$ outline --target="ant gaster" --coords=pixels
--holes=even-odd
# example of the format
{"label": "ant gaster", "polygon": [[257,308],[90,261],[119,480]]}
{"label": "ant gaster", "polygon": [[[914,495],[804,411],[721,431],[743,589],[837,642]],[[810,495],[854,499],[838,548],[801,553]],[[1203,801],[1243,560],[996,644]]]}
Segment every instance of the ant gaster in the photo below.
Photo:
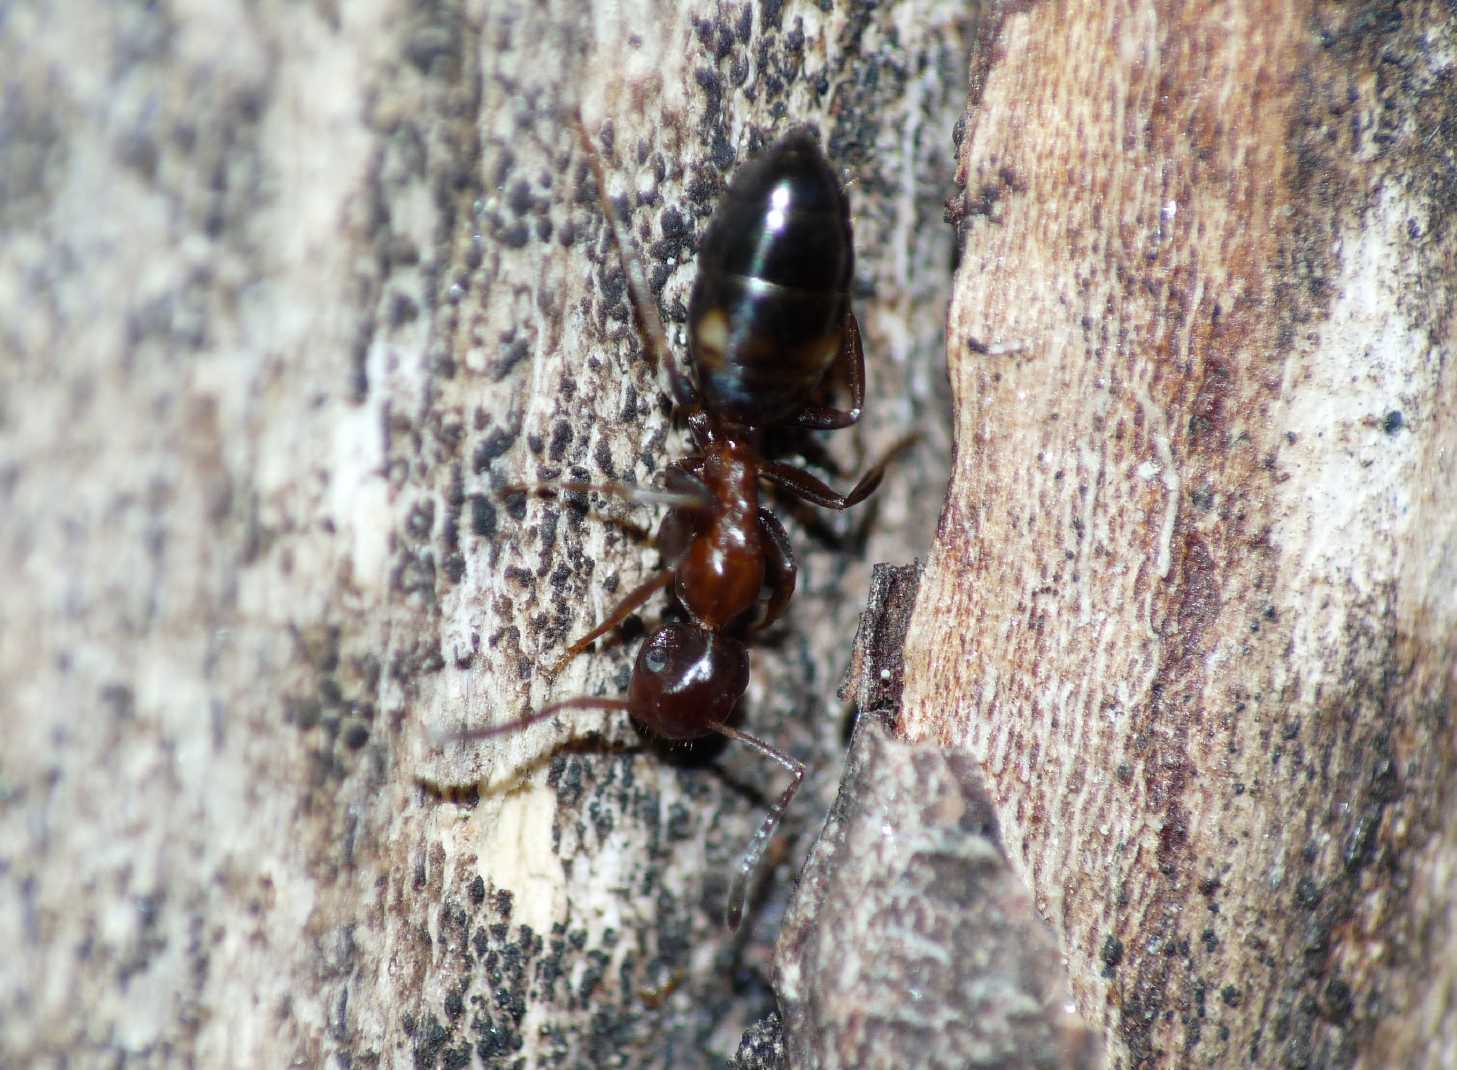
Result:
{"label": "ant gaster", "polygon": [[[848,494],[839,494],[805,471],[762,458],[762,431],[785,426],[822,430],[847,427],[859,421],[864,399],[864,359],[858,323],[849,306],[853,250],[848,200],[816,141],[804,130],[793,131],[738,171],[717,207],[700,247],[697,275],[689,306],[690,357],[698,388],[677,367],[644,278],[607,196],[603,166],[579,117],[575,129],[594,174],[602,206],[622,260],[632,303],[653,360],[668,371],[673,396],[694,440],[697,452],[669,466],[661,492],[622,484],[555,483],[538,489],[593,491],[670,507],[658,541],[669,567],[625,596],[600,624],[567,648],[552,675],[671,582],[690,621],[666,623],[649,636],[638,653],[625,700],[584,696],[562,700],[510,723],[460,732],[453,741],[477,740],[523,729],[572,707],[623,710],[658,738],[683,742],[715,733],[743,742],[783,766],[793,778],[756,832],[731,886],[726,914],[730,929],[739,925],[752,872],[805,775],[804,764],[728,723],[749,682],[749,656],[741,636],[777,621],[792,597],[798,570],[785,530],[759,500],[760,479],[814,505],[841,511],[867,498],[877,487],[899,444],[872,467]],[[844,411],[822,403],[826,377],[836,367],[848,383],[852,406]],[[755,620],[762,590],[769,596]]]}

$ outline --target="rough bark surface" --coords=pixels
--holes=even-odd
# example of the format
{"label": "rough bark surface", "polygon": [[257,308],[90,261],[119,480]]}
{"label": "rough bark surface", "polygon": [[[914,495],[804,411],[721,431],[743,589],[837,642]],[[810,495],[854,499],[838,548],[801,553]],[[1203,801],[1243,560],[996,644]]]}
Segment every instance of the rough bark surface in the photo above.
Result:
{"label": "rough bark surface", "polygon": [[[771,1012],[770,945],[797,857],[834,793],[845,711],[833,699],[872,562],[923,553],[944,486],[946,446],[940,332],[953,246],[939,208],[952,177],[950,132],[963,100],[967,30],[958,4],[660,3],[246,5],[181,1],[154,5],[11,5],[0,20],[0,512],[0,941],[0,1065],[696,1066],[731,1057],[746,1025]],[[782,774],[742,748],[706,749],[667,763],[618,718],[589,713],[510,738],[442,754],[431,733],[511,717],[565,694],[620,694],[638,633],[581,658],[555,682],[537,671],[656,563],[647,541],[618,521],[656,522],[617,503],[502,497],[507,483],[559,477],[648,482],[683,446],[627,312],[618,262],[566,117],[581,106],[671,325],[682,325],[696,239],[734,166],[791,124],[809,123],[851,178],[859,257],[855,306],[868,335],[870,411],[860,429],[825,437],[841,483],[910,427],[924,437],[872,504],[840,518],[785,511],[804,569],[788,623],[756,648],[746,724],[814,765],[755,913],[738,939],[720,926],[727,879]]]}
{"label": "rough bark surface", "polygon": [[919,566],[877,567],[852,662],[859,714],[839,795],[807,861],[779,938],[775,988],[783,1011],[788,1065],[798,1068],[890,1070],[912,1064],[925,1070],[1045,1068],[1076,1070],[1101,1066],[1100,1043],[1076,1015],[1057,943],[1005,854],[986,781],[975,759],[964,752],[896,740],[889,731],[899,707],[903,646],[918,584]]}
{"label": "rough bark surface", "polygon": [[1457,729],[1457,363],[1457,18],[1450,4],[1009,4],[974,54],[974,100],[960,161],[963,256],[948,329],[956,440],[951,490],[907,640],[902,734],[968,750],[989,777],[1007,850],[1065,944],[1080,1009],[1107,1030],[1111,1066],[1451,1066],[1457,1058]]}

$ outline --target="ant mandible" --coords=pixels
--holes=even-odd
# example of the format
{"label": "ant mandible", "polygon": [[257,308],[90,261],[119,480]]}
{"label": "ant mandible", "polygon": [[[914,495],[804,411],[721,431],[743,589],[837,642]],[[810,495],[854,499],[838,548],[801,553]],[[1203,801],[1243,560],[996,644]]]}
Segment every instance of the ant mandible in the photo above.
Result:
{"label": "ant mandible", "polygon": [[[564,482],[533,488],[598,493],[670,507],[657,542],[669,566],[625,596],[601,623],[570,646],[552,670],[553,675],[670,583],[690,620],[663,624],[642,644],[624,700],[584,696],[559,701],[509,723],[459,732],[451,741],[478,740],[515,732],[572,708],[624,710],[652,735],[671,741],[689,741],[715,733],[744,743],[783,766],[793,777],[753,838],[730,889],[726,918],[730,930],[739,926],[752,872],[806,774],[803,763],[728,723],[749,682],[749,656],[741,636],[777,621],[793,596],[798,569],[786,533],[775,516],[759,503],[760,479],[796,498],[828,509],[845,510],[873,494],[901,443],[891,449],[847,494],[839,494],[805,471],[761,456],[762,432],[771,427],[835,430],[858,422],[864,402],[864,359],[858,322],[849,306],[853,249],[848,199],[818,144],[804,128],[791,132],[737,172],[720,201],[700,247],[697,274],[689,305],[690,363],[696,372],[697,389],[677,367],[642,271],[609,200],[602,162],[579,116],[573,124],[596,180],[598,195],[627,278],[629,295],[650,355],[668,374],[673,396],[694,440],[697,452],[669,466],[661,492],[627,485]],[[843,410],[821,403],[826,377],[837,366],[848,383],[852,406]],[[769,596],[756,620],[754,612],[765,589]]]}

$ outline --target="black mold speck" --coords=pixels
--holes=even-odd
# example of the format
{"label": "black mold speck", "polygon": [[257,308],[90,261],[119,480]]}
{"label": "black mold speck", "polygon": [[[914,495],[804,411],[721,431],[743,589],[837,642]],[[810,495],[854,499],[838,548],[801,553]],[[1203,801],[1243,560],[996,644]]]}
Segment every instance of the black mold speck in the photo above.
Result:
{"label": "black mold speck", "polygon": [[1105,967],[1105,976],[1110,976],[1121,962],[1124,952],[1124,946],[1121,941],[1110,933],[1105,939],[1100,955]]}
{"label": "black mold speck", "polygon": [[669,207],[664,210],[659,217],[659,227],[664,240],[685,240],[691,236],[691,228],[687,220],[677,208]]}
{"label": "black mold speck", "polygon": [[369,736],[369,729],[361,724],[354,724],[344,733],[344,744],[352,750],[360,750],[367,743]]}
{"label": "black mold speck", "polygon": [[1382,757],[1373,768],[1370,779],[1370,790],[1372,798],[1379,803],[1388,803],[1394,800],[1400,792],[1395,763],[1390,757]]}
{"label": "black mold speck", "polygon": [[722,82],[717,72],[710,68],[700,68],[694,72],[695,81],[704,92],[707,99],[707,108],[710,118],[716,116],[721,106],[723,90]]}
{"label": "black mold speck", "polygon": [[414,321],[418,318],[420,310],[417,303],[405,294],[396,292],[391,297],[387,317],[390,327],[397,328]]}
{"label": "black mold speck", "polygon": [[504,430],[497,430],[478,446],[473,457],[473,471],[477,474],[484,472],[494,460],[507,452],[517,437],[516,433]]}
{"label": "black mold speck", "polygon": [[599,285],[599,295],[605,307],[614,308],[622,304],[626,294],[626,278],[624,272],[619,268],[615,267],[605,273]]}
{"label": "black mold speck", "polygon": [[464,1002],[460,990],[453,990],[448,993],[444,1002],[444,1010],[447,1018],[453,1022],[459,1020],[464,1011]]}
{"label": "black mold speck", "polygon": [[719,188],[719,181],[716,172],[701,168],[695,170],[685,185],[685,196],[689,202],[697,205],[704,215],[711,213]]}
{"label": "black mold speck", "polygon": [[1400,410],[1391,410],[1385,417],[1383,423],[1383,430],[1389,435],[1394,435],[1405,426],[1405,422],[1403,414]]}
{"label": "black mold speck", "polygon": [[571,758],[554,759],[549,782],[555,787],[559,804],[565,807],[572,807],[580,800],[583,790],[583,772],[581,762]]}
{"label": "black mold speck", "polygon": [[1326,986],[1323,1012],[1330,1021],[1339,1023],[1348,1018],[1352,1009],[1353,999],[1351,990],[1348,984],[1338,979],[1334,979]]}
{"label": "black mold speck", "polygon": [[424,1026],[416,1028],[416,1045],[414,1055],[414,1060],[417,1067],[436,1067],[447,1038],[447,1033],[443,1025],[432,1016]]}
{"label": "black mold speck", "polygon": [[1232,985],[1226,985],[1221,989],[1220,994],[1222,1001],[1228,1006],[1235,1009],[1241,1005],[1243,998],[1241,991],[1236,987]]}
{"label": "black mold speck", "polygon": [[319,723],[322,711],[319,703],[313,699],[290,700],[286,705],[286,721],[293,723],[300,729],[305,730],[311,729]]}
{"label": "black mold speck", "polygon": [[499,239],[504,246],[514,249],[519,249],[527,245],[530,239],[530,231],[526,221],[517,221],[502,230]]}
{"label": "black mold speck", "polygon": [[470,495],[469,501],[471,510],[471,524],[473,533],[479,537],[489,539],[495,536],[497,528],[495,506],[485,495]]}
{"label": "black mold speck", "polygon": [[483,878],[478,874],[471,884],[469,891],[470,897],[472,901],[476,906],[480,906],[485,900],[485,884]]}
{"label": "black mold speck", "polygon": [[803,52],[806,40],[804,32],[802,18],[796,18],[794,25],[784,36],[783,41],[787,57],[798,58]]}
{"label": "black mold speck", "polygon": [[732,31],[727,22],[719,21],[716,25],[716,33],[714,43],[714,57],[717,62],[725,59],[732,53],[734,46]]}
{"label": "black mold speck", "polygon": [[433,527],[435,515],[435,503],[430,498],[414,503],[407,516],[406,528],[411,536],[418,539],[424,539],[428,537]]}
{"label": "black mold speck", "polygon": [[733,148],[723,136],[716,136],[711,147],[710,158],[714,165],[722,172],[726,173],[732,169],[735,162],[736,156]]}
{"label": "black mold speck", "polygon": [[694,825],[691,810],[679,801],[670,805],[666,830],[669,840],[677,842],[685,841],[694,836]]}
{"label": "black mold speck", "polygon": [[548,456],[551,461],[560,461],[564,458],[566,450],[573,437],[571,426],[565,421],[559,421],[553,429]]}
{"label": "black mold speck", "polygon": [[527,342],[523,338],[509,344],[497,360],[491,372],[492,382],[499,382],[506,378],[517,365],[527,358],[530,350]]}
{"label": "black mold speck", "polygon": [[1302,877],[1297,884],[1295,894],[1297,905],[1304,909],[1312,909],[1319,904],[1321,897],[1320,889],[1313,880],[1308,877]]}
{"label": "black mold speck", "polygon": [[507,196],[507,205],[511,212],[517,216],[524,215],[530,211],[533,201],[528,182],[522,178],[512,185]]}
{"label": "black mold speck", "polygon": [[752,7],[746,4],[741,10],[734,27],[734,35],[741,44],[747,44],[752,33],[753,15]]}
{"label": "black mold speck", "polygon": [[132,720],[135,716],[135,700],[133,690],[128,686],[121,683],[112,683],[101,687],[100,696],[102,703],[110,707],[113,716],[119,720]]}
{"label": "black mold speck", "polygon": [[616,478],[617,474],[609,444],[606,439],[600,439],[594,450],[594,461],[600,471],[606,476],[612,479]]}

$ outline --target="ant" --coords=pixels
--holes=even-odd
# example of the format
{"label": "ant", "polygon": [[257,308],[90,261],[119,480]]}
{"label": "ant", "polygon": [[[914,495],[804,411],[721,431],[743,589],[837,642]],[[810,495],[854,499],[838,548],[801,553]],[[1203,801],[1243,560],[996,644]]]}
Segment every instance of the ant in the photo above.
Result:
{"label": "ant", "polygon": [[[567,648],[552,676],[670,583],[690,620],[665,623],[646,639],[636,659],[626,698],[572,697],[508,723],[456,733],[450,741],[473,741],[518,731],[570,708],[624,710],[653,736],[683,742],[715,733],[742,742],[781,765],[793,777],[752,839],[730,889],[725,921],[735,931],[742,917],[750,878],[805,775],[803,763],[728,723],[750,680],[745,632],[762,630],[782,616],[794,592],[798,568],[786,534],[776,517],[760,504],[759,481],[767,481],[791,496],[821,507],[844,511],[875,492],[890,461],[909,441],[898,443],[844,495],[802,470],[761,456],[762,433],[769,428],[839,429],[858,422],[864,402],[864,358],[858,322],[849,306],[853,248],[848,199],[816,140],[803,128],[791,132],[735,173],[702,239],[689,309],[690,357],[697,388],[677,366],[642,272],[612,207],[600,158],[579,115],[574,127],[596,181],[598,196],[624,267],[631,302],[653,361],[668,372],[672,394],[697,450],[669,466],[660,492],[628,485],[564,482],[526,489],[600,493],[670,508],[656,541],[669,566],[627,594],[602,622]],[[821,403],[826,378],[836,368],[847,379],[852,406],[842,410]],[[768,597],[755,620],[762,590]]]}

